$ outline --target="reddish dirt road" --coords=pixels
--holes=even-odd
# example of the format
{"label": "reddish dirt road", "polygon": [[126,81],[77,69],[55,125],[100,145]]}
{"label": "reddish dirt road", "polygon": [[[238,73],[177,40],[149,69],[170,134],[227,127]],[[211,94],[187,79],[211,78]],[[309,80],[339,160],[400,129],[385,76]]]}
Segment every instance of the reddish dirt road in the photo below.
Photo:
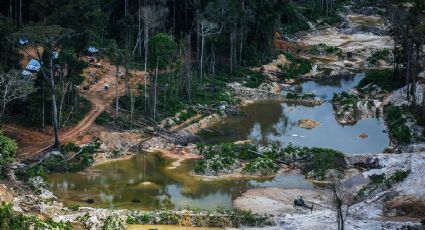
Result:
{"label": "reddish dirt road", "polygon": [[[111,66],[107,61],[102,60],[102,68],[90,67],[83,72],[86,79],[83,84],[90,85],[89,90],[80,90],[81,95],[82,95],[91,102],[92,108],[77,125],[70,127],[61,129],[59,133],[59,138],[61,143],[66,143],[71,141],[75,141],[76,138],[83,135],[94,123],[97,117],[112,103],[115,98],[115,90],[116,84],[115,71],[115,67]],[[27,128],[13,124],[4,124],[3,129],[6,134],[16,140],[18,144],[18,148],[17,159],[20,160],[26,159],[37,155],[50,148],[53,142],[53,136],[52,132],[44,132],[34,129]],[[132,84],[143,81],[144,73],[140,71],[136,71],[132,70],[131,72],[133,75]],[[118,86],[119,94],[125,94],[125,85],[123,80],[121,80]],[[92,75],[95,74],[99,77],[95,83]],[[105,90],[105,86],[109,86],[109,90]],[[122,67],[119,71],[123,71]]]}

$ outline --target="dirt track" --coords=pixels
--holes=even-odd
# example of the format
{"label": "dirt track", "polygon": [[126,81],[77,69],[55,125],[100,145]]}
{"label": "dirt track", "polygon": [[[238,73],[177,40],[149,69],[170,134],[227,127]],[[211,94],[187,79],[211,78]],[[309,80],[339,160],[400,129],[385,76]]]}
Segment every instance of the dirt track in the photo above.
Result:
{"label": "dirt track", "polygon": [[[93,84],[91,84],[88,90],[80,90],[81,95],[91,102],[92,108],[78,124],[74,126],[61,129],[59,133],[59,138],[61,143],[73,141],[78,137],[82,135],[92,126],[96,119],[113,101],[115,97],[116,78],[115,77],[115,67],[111,66],[108,62],[102,59],[102,68],[90,67],[83,72],[86,79],[84,84],[88,84],[92,81],[90,74],[96,73],[99,78],[97,82]],[[49,148],[53,142],[53,137],[52,132],[44,132],[34,129],[27,128],[13,124],[4,124],[2,128],[8,136],[9,136],[17,140],[19,149],[17,155],[18,160],[26,159],[37,155]],[[140,71],[131,71],[133,75],[132,83],[135,84],[143,80],[144,73]],[[118,85],[120,94],[125,94],[125,85],[122,79]],[[105,85],[109,86],[109,90],[104,90]],[[124,69],[120,68],[121,73]]]}

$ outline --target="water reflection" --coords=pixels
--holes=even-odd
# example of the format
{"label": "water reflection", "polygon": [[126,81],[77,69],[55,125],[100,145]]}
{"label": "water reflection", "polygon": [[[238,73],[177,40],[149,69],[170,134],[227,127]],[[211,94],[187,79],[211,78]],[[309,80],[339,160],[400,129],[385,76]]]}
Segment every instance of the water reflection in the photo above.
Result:
{"label": "water reflection", "polygon": [[[310,81],[302,84],[303,92],[311,92],[321,96],[326,102],[318,106],[312,106],[265,101],[252,104],[241,109],[247,116],[229,118],[217,125],[211,128],[214,132],[202,133],[200,134],[205,142],[214,144],[222,142],[228,142],[249,139],[264,144],[276,144],[285,146],[291,143],[302,146],[331,148],[347,153],[375,153],[382,152],[389,142],[385,124],[382,118],[361,120],[357,124],[350,126],[345,126],[338,124],[335,118],[332,104],[327,102],[333,98],[333,94],[352,89],[364,76],[362,73],[353,77],[315,81]],[[322,123],[319,127],[309,130],[298,127],[298,121],[301,119],[311,119]],[[360,138],[359,135],[365,133],[369,137],[365,139]]]}
{"label": "water reflection", "polygon": [[[151,210],[158,209],[162,207],[173,208],[184,208],[188,206],[199,208],[231,207],[232,200],[243,192],[250,188],[261,187],[304,188],[312,188],[312,184],[306,181],[302,176],[295,174],[282,174],[273,179],[263,180],[207,180],[189,175],[195,164],[195,161],[186,161],[179,167],[175,169],[167,169],[172,160],[163,158],[155,154],[139,155],[130,160],[120,161],[98,166],[80,173],[70,174],[57,174],[49,176],[49,181],[55,194],[67,204],[91,205],[98,207],[111,208],[133,208]],[[92,198],[95,203],[89,204],[85,201]]]}

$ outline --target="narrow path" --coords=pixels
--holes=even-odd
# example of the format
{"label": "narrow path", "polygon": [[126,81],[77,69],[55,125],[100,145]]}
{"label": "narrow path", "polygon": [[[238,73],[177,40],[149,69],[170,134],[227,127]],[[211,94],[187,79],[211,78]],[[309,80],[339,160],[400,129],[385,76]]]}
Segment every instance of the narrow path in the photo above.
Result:
{"label": "narrow path", "polygon": [[[89,67],[84,72],[85,79],[90,81],[90,73],[97,73],[101,78],[94,84],[90,86],[89,90],[80,92],[85,98],[91,102],[92,106],[90,110],[80,122],[74,126],[61,129],[59,132],[59,138],[61,143],[64,143],[72,141],[79,136],[84,134],[94,123],[97,117],[113,102],[115,95],[116,80],[114,75],[115,73],[115,68],[103,59],[102,68]],[[50,148],[53,142],[53,136],[52,132],[43,132],[35,129],[31,129],[14,124],[3,124],[2,130],[9,136],[15,139],[18,143],[17,159],[20,160],[31,158],[40,154],[49,148]],[[132,80],[132,84],[143,80],[144,73],[140,71],[132,71],[135,77]],[[123,81],[118,85],[120,94],[125,94],[125,85]],[[109,90],[104,90],[105,85],[109,86]]]}

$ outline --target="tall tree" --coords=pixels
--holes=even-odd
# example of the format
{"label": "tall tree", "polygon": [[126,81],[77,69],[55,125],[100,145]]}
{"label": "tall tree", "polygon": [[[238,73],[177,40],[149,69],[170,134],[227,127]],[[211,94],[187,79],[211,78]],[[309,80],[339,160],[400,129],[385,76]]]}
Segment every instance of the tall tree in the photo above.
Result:
{"label": "tall tree", "polygon": [[15,100],[20,100],[24,99],[35,91],[34,84],[32,77],[24,76],[19,72],[15,70],[12,70],[7,73],[0,73],[0,102],[1,108],[0,119],[4,115],[7,105],[11,102]]}
{"label": "tall tree", "polygon": [[21,37],[27,37],[29,41],[30,45],[21,50],[30,58],[37,60],[41,64],[40,73],[42,76],[49,84],[51,101],[52,111],[52,119],[54,142],[52,147],[58,150],[60,146],[59,137],[59,125],[58,116],[57,99],[55,87],[55,80],[54,76],[55,68],[55,51],[60,45],[63,40],[72,38],[77,35],[72,30],[68,30],[56,25],[43,25],[39,24],[25,27],[13,35],[16,40]]}

